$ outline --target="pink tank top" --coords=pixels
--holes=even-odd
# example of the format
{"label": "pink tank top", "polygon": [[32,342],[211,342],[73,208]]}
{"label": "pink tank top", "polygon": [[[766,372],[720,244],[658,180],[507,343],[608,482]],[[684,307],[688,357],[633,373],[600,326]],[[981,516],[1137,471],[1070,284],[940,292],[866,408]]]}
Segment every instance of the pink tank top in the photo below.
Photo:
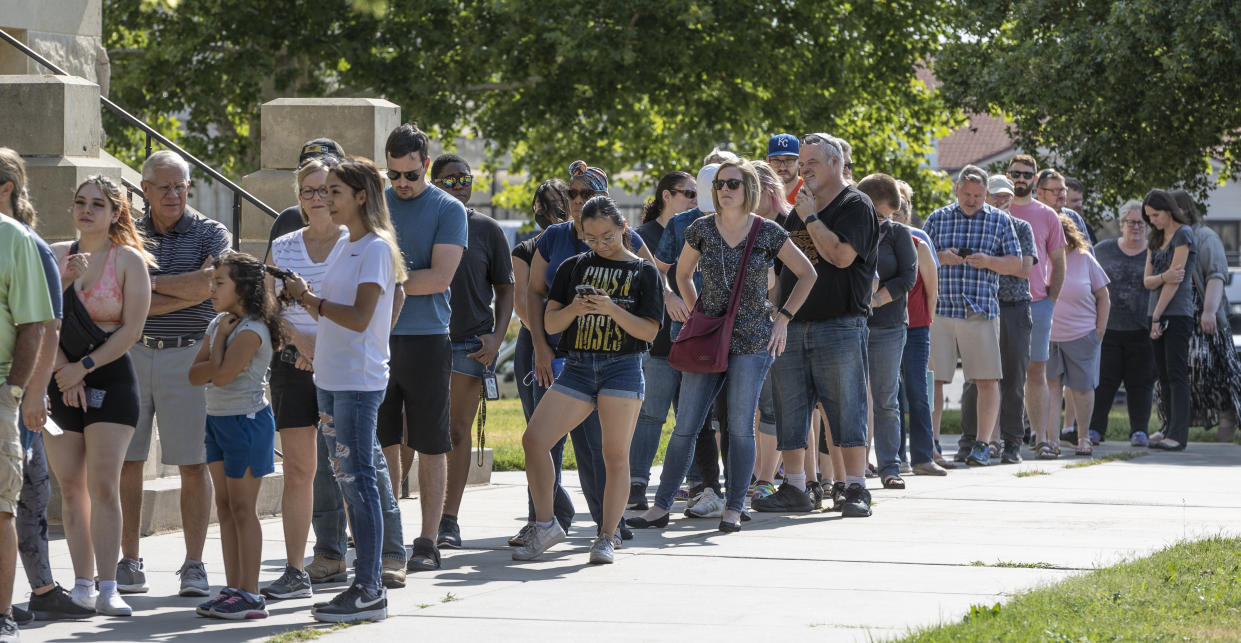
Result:
{"label": "pink tank top", "polygon": [[85,290],[77,290],[77,294],[80,300],[89,313],[92,320],[98,324],[122,324],[123,296],[116,275],[115,260],[116,246],[112,245],[108,253],[102,275],[93,287]]}

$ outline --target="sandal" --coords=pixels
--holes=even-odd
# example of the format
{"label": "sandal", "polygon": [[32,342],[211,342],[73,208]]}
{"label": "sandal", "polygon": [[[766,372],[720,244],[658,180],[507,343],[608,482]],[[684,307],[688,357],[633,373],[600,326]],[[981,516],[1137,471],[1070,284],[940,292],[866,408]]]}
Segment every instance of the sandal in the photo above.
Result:
{"label": "sandal", "polygon": [[884,488],[887,489],[903,490],[906,488],[904,480],[898,475],[889,475],[883,477],[882,482]]}
{"label": "sandal", "polygon": [[1036,448],[1036,458],[1042,460],[1047,460],[1056,459],[1059,454],[1052,444],[1044,441],[1039,443]]}
{"label": "sandal", "polygon": [[1089,438],[1079,440],[1075,451],[1075,455],[1088,457],[1092,456],[1093,448]]}
{"label": "sandal", "polygon": [[415,539],[412,546],[412,551],[407,566],[407,570],[412,572],[423,571],[433,571],[441,568],[441,559],[438,549],[432,540],[420,537]]}

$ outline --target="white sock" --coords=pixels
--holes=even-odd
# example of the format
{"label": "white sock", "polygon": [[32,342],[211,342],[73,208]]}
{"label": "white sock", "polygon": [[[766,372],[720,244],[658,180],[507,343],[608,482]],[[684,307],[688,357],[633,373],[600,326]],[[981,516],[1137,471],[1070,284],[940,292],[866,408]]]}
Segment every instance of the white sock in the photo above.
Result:
{"label": "white sock", "polygon": [[799,474],[786,474],[786,482],[790,484],[800,491],[805,492],[806,490],[806,475],[804,472]]}
{"label": "white sock", "polygon": [[117,582],[114,580],[101,580],[99,583],[99,591],[102,593],[109,593],[116,592]]}
{"label": "white sock", "polygon": [[864,488],[866,487],[866,480],[865,476],[858,476],[846,475],[846,486],[850,486],[854,484],[857,484]]}
{"label": "white sock", "polygon": [[71,597],[77,600],[82,601],[89,599],[96,593],[93,581],[90,579],[77,578],[73,589],[71,592]]}
{"label": "white sock", "polygon": [[545,521],[546,522],[536,521],[535,523],[536,527],[540,529],[550,529],[554,522],[554,518],[553,520]]}

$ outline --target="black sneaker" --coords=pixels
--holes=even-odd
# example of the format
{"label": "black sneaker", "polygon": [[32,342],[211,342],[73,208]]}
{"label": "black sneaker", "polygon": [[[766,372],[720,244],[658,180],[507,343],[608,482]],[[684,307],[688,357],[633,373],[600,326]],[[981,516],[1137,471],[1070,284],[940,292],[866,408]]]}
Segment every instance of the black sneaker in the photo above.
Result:
{"label": "black sneaker", "polygon": [[462,547],[462,541],[459,526],[455,516],[446,515],[442,515],[439,526],[437,541],[437,546],[441,548],[447,548],[456,549]]}
{"label": "black sneaker", "polygon": [[808,493],[800,490],[786,482],[782,484],[775,493],[769,496],[751,501],[751,508],[756,511],[763,512],[792,513],[802,513],[814,510],[812,499]]}
{"label": "black sneaker", "polygon": [[647,485],[639,482],[633,482],[631,486],[626,508],[632,510],[645,510],[649,508],[646,496]]}
{"label": "black sneaker", "polygon": [[35,618],[42,621],[86,618],[94,615],[96,611],[81,606],[73,601],[70,593],[57,583],[52,589],[41,595],[32,593],[27,609],[33,614]]}
{"label": "black sneaker", "polygon": [[377,595],[371,596],[356,583],[325,604],[317,604],[312,610],[312,617],[321,622],[352,622],[366,620],[375,621],[387,619],[387,603],[385,591],[381,588]]}
{"label": "black sneaker", "polygon": [[1002,464],[1020,464],[1023,460],[1020,451],[1021,443],[1012,441],[1005,441],[1002,451],[1001,460]]}
{"label": "black sneaker", "polygon": [[845,493],[845,499],[842,509],[842,513],[844,517],[868,517],[872,515],[871,508],[871,495],[867,489],[859,484],[855,483],[848,486]]}
{"label": "black sneaker", "polygon": [[973,447],[973,443],[967,444],[959,444],[958,449],[953,458],[953,462],[963,463],[967,462],[967,459]]}
{"label": "black sneaker", "polygon": [[846,484],[842,481],[837,481],[832,484],[831,491],[832,507],[828,510],[833,511],[841,511],[846,497]]}
{"label": "black sneaker", "polygon": [[824,490],[822,484],[817,481],[812,481],[807,483],[807,492],[812,501],[812,509],[821,511],[824,497]]}
{"label": "black sneaker", "polygon": [[33,613],[14,605],[12,607],[12,618],[18,626],[28,625],[35,620]]}
{"label": "black sneaker", "polygon": [[625,525],[622,520],[618,527],[618,532],[620,535],[622,540],[632,540],[634,536],[630,528]]}

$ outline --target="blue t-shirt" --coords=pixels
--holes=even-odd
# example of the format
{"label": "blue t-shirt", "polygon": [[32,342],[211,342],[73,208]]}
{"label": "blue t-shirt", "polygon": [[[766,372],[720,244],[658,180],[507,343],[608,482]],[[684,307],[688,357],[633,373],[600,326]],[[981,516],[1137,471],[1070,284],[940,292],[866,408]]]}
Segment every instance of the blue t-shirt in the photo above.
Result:
{"label": "blue t-shirt", "polygon": [[[539,238],[536,244],[537,250],[548,264],[545,274],[545,281],[550,291],[557,269],[566,259],[590,251],[589,246],[579,239],[572,221],[566,221],[549,226]],[[643,241],[640,235],[634,230],[629,228],[631,248],[635,252],[643,247]]]}
{"label": "blue t-shirt", "polygon": [[[437,187],[430,186],[414,199],[406,200],[398,198],[392,188],[385,189],[385,196],[399,245],[409,271],[430,269],[433,247],[438,244],[458,245],[464,248],[468,246],[468,229],[466,208],[462,203]],[[408,296],[391,335],[425,335],[448,334],[451,317],[450,288],[439,294]]]}
{"label": "blue t-shirt", "polygon": [[60,273],[54,252],[46,242],[36,233],[33,237],[37,246],[51,300],[53,312],[55,319],[63,319],[63,304]]}

